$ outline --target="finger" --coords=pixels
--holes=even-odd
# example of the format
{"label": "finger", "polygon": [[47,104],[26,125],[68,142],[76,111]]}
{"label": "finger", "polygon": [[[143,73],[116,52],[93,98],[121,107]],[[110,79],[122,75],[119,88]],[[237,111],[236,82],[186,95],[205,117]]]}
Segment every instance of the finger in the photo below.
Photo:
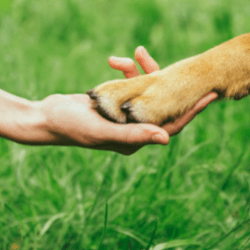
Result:
{"label": "finger", "polygon": [[167,124],[164,126],[163,127],[171,136],[176,134],[180,132],[186,124],[187,124],[199,113],[206,108],[208,104],[209,104],[213,101],[218,98],[218,94],[216,92],[212,92],[207,94],[194,105],[194,107],[181,117],[177,119],[174,123],[171,123]]}
{"label": "finger", "polygon": [[136,60],[140,65],[146,74],[152,73],[152,72],[160,70],[159,66],[153,58],[149,55],[147,51],[143,46],[140,46],[136,48],[135,53],[135,58]]}
{"label": "finger", "polygon": [[157,126],[150,124],[113,124],[112,129],[108,128],[106,132],[102,134],[106,137],[101,139],[103,140],[101,141],[111,142],[121,144],[121,143],[128,146],[133,150],[133,147],[142,146],[148,144],[160,144],[167,145],[169,142],[169,136],[167,132],[163,129]]}
{"label": "finger", "polygon": [[213,101],[218,98],[218,93],[214,92],[209,92],[211,93],[206,94],[203,98],[198,101],[193,108],[193,113],[194,111],[195,115],[199,113],[204,110],[207,106],[209,104]]}
{"label": "finger", "polygon": [[110,66],[115,69],[118,70],[122,71],[126,78],[130,78],[135,77],[140,75],[140,74],[136,66],[134,61],[130,58],[123,58],[119,57],[111,56],[108,61]]}
{"label": "finger", "polygon": [[[148,144],[160,144],[167,145],[169,142],[169,136],[167,132],[163,129],[157,126],[150,124],[119,124],[109,121],[98,114],[96,110],[90,109],[87,106],[87,112],[84,116],[84,111],[83,108],[79,109],[83,114],[83,115],[78,117],[82,117],[85,122],[77,121],[81,124],[79,134],[83,133],[84,136],[80,137],[78,135],[77,139],[82,138],[81,143],[88,147],[96,148],[103,147],[103,149],[115,151],[119,150],[120,153],[124,152],[133,153],[141,147]],[[88,122],[86,123],[86,119],[91,120],[92,124],[90,127]],[[87,134],[82,132],[89,130]],[[157,138],[157,135],[161,136],[161,138]],[[86,128],[83,126],[86,125]],[[122,147],[124,150],[123,152]]]}

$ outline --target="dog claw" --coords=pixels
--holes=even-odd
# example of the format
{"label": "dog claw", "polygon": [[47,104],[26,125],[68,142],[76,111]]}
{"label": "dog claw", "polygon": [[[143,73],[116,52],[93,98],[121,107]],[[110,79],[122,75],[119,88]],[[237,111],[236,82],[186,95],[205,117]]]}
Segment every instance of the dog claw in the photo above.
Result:
{"label": "dog claw", "polygon": [[121,107],[122,111],[127,112],[128,112],[130,107],[132,106],[130,102],[128,102],[124,103]]}
{"label": "dog claw", "polygon": [[93,92],[93,90],[89,90],[88,92],[87,90],[87,93],[90,97],[91,99],[96,100],[98,97],[97,93]]}
{"label": "dog claw", "polygon": [[129,101],[125,103],[121,106],[121,110],[126,114],[127,119],[127,123],[138,123],[138,120],[137,122],[135,118],[134,118],[130,109],[132,105]]}

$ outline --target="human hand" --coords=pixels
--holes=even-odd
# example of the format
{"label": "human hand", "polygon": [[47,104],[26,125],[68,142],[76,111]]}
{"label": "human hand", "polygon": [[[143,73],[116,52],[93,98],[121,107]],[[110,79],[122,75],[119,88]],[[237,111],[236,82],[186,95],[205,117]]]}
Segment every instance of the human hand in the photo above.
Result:
{"label": "human hand", "polygon": [[[94,149],[114,151],[125,155],[129,155],[135,152],[143,146],[147,144],[154,144],[159,143],[167,145],[169,141],[168,133],[163,129],[151,124],[119,124],[111,122],[99,115],[96,110],[92,108],[92,102],[88,95],[82,94],[74,94],[68,95],[54,94],[37,103],[41,112],[45,118],[45,128],[41,134],[40,138],[33,139],[33,142],[27,144],[77,146]],[[162,138],[152,138],[156,135],[161,135]]]}

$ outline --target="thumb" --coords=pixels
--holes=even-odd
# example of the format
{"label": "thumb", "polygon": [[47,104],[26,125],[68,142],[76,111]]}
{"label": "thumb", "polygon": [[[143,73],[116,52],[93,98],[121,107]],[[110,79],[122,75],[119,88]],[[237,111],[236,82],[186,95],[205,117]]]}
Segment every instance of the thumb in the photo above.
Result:
{"label": "thumb", "polygon": [[124,143],[133,144],[160,144],[167,145],[169,142],[169,136],[167,132],[163,129],[157,126],[150,124],[127,124],[125,125],[121,125],[119,133],[120,134],[116,136],[116,140],[121,141],[119,142],[123,141]]}

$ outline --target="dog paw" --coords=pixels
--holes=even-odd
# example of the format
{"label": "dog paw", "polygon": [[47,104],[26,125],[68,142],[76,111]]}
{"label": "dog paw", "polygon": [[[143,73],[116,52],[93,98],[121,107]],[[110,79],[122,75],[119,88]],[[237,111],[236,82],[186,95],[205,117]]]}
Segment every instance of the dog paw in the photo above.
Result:
{"label": "dog paw", "polygon": [[120,123],[150,123],[158,125],[162,125],[167,122],[173,121],[189,109],[203,96],[208,92],[207,88],[200,89],[194,87],[194,84],[189,82],[194,78],[186,75],[190,63],[193,59],[188,58],[185,62],[183,61],[169,67],[163,70],[129,79],[121,80],[115,80],[104,83],[87,92],[87,93],[93,101],[93,106],[101,115],[110,120]]}
{"label": "dog paw", "polygon": [[129,123],[133,122],[142,123],[150,123],[158,125],[162,125],[179,117],[194,106],[196,102],[209,92],[214,91],[218,93],[220,99],[224,97],[231,98],[238,100],[249,94],[250,82],[250,34],[245,34],[231,40],[213,48],[202,54],[186,59],[169,66],[161,71],[157,71],[153,73],[123,80],[115,80],[104,83],[87,92],[87,93],[93,101],[93,107],[102,115],[108,119],[120,123]]}

